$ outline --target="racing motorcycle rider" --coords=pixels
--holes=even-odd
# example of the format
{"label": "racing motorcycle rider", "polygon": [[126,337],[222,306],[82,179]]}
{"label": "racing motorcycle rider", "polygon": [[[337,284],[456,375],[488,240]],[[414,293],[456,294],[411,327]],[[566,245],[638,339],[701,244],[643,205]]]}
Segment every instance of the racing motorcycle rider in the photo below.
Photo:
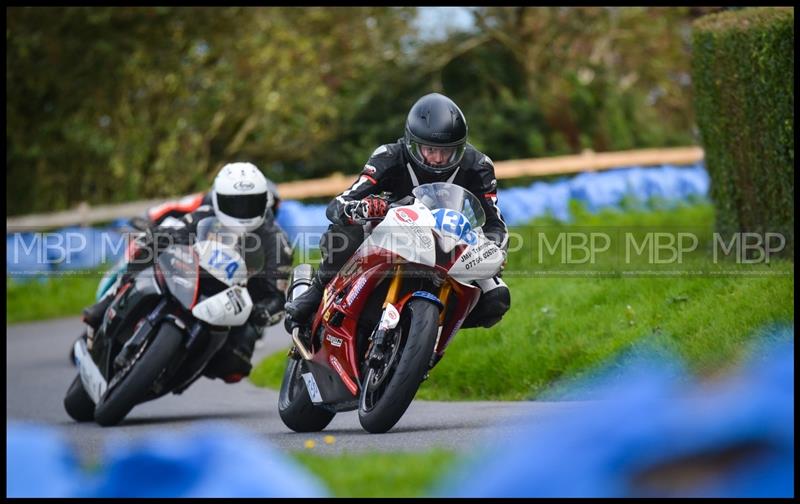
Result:
{"label": "racing motorcycle rider", "polygon": [[[331,201],[325,213],[332,223],[320,240],[322,260],[310,287],[301,295],[286,304],[285,328],[291,333],[294,327],[309,324],[321,301],[325,285],[329,282],[365,239],[363,225],[364,219],[385,216],[390,202],[376,195],[384,191],[392,191],[391,199],[395,201],[411,195],[414,188],[425,183],[448,182],[465,188],[479,198],[486,216],[483,232],[507,255],[508,232],[497,204],[496,181],[493,164],[490,158],[467,143],[467,125],[463,113],[453,101],[442,94],[432,93],[419,98],[408,113],[404,137],[393,143],[380,146],[372,153],[355,184]],[[478,302],[460,327],[490,327],[500,321],[510,306],[510,293],[505,283],[497,276],[477,284],[483,290]]]}
{"label": "racing motorcycle rider", "polygon": [[[129,276],[153,263],[154,249],[161,250],[169,244],[195,242],[198,222],[208,217],[216,217],[223,227],[220,235],[238,241],[250,273],[247,287],[254,304],[250,317],[245,325],[232,328],[227,341],[205,368],[204,374],[212,378],[221,378],[227,383],[235,383],[249,374],[252,367],[250,362],[256,341],[265,327],[278,323],[282,317],[292,260],[292,252],[285,233],[274,221],[270,208],[271,193],[268,189],[267,180],[259,169],[251,163],[238,162],[224,165],[214,180],[211,196],[211,205],[203,205],[181,218],[183,227],[155,227],[149,229],[133,256],[122,280],[115,285],[123,285]],[[87,326],[87,338],[90,343],[94,332],[101,324],[106,310],[113,300],[117,287],[111,289],[101,300],[83,311],[83,319]]]}

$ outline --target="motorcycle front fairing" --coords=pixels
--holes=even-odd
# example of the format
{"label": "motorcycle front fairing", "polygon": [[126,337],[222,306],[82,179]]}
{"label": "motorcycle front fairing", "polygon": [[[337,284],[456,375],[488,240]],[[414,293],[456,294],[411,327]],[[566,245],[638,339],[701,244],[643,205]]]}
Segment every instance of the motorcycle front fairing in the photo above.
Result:
{"label": "motorcycle front fairing", "polygon": [[113,361],[120,348],[130,339],[138,327],[138,323],[154,310],[162,298],[163,292],[155,278],[154,267],[150,266],[141,271],[129,282],[121,286],[109,308],[106,310],[103,322],[97,332],[90,354],[107,381],[113,373]]}

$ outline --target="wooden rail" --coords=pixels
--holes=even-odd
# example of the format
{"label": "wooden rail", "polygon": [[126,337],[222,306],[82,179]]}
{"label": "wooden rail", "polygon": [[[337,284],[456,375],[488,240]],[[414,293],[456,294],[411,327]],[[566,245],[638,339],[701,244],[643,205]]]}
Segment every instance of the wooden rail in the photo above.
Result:
{"label": "wooden rail", "polygon": [[[498,179],[565,174],[609,169],[630,166],[647,166],[669,164],[680,165],[695,164],[703,159],[703,149],[697,146],[651,149],[598,153],[584,150],[583,154],[532,159],[501,161],[495,162],[495,172]],[[72,210],[7,218],[7,232],[40,230],[75,225],[88,225],[141,215],[149,208],[170,200],[165,198],[114,205],[103,205],[91,207],[84,203]],[[277,184],[281,199],[299,199],[337,195],[350,186],[355,178],[356,174],[346,175],[337,173],[325,178],[315,179]]]}

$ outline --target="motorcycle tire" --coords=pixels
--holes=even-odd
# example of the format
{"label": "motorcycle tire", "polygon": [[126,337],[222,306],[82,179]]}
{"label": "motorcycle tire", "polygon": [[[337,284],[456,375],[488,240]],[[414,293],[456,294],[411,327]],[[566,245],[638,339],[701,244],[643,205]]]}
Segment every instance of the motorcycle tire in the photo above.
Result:
{"label": "motorcycle tire", "polygon": [[106,394],[96,406],[94,418],[97,423],[103,426],[112,426],[118,424],[146,395],[150,387],[162,371],[173,358],[184,340],[182,331],[170,323],[162,323],[155,337],[120,383]]}
{"label": "motorcycle tire", "polygon": [[399,420],[408,408],[416,393],[428,368],[428,364],[433,351],[438,331],[439,308],[425,299],[412,299],[403,311],[403,317],[411,317],[404,323],[403,319],[399,326],[403,332],[399,335],[400,353],[393,365],[392,374],[382,386],[377,399],[373,404],[366,404],[364,394],[371,394],[366,383],[363,390],[358,412],[361,426],[370,433],[383,433],[389,431]]}
{"label": "motorcycle tire", "polygon": [[86,391],[84,387],[79,373],[73,381],[67,391],[63,401],[64,407],[68,415],[74,420],[78,422],[86,422],[94,420],[95,406],[93,401]]}
{"label": "motorcycle tire", "polygon": [[317,432],[323,430],[331,421],[336,413],[315,405],[312,402],[301,374],[302,364],[300,359],[289,358],[285,370],[279,395],[279,415],[286,426],[296,432]]}

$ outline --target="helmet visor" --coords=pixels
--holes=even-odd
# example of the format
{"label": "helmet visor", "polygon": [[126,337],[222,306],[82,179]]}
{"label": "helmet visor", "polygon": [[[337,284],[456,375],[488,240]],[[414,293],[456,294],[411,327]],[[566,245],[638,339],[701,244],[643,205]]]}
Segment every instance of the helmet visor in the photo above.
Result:
{"label": "helmet visor", "polygon": [[229,195],[217,194],[217,201],[219,210],[226,215],[238,219],[250,219],[263,216],[266,210],[268,197],[266,192],[262,193],[245,195]]}
{"label": "helmet visor", "polygon": [[428,145],[412,139],[408,141],[408,150],[416,162],[434,171],[447,172],[460,162],[465,152],[465,144],[463,143],[457,145],[445,146]]}

